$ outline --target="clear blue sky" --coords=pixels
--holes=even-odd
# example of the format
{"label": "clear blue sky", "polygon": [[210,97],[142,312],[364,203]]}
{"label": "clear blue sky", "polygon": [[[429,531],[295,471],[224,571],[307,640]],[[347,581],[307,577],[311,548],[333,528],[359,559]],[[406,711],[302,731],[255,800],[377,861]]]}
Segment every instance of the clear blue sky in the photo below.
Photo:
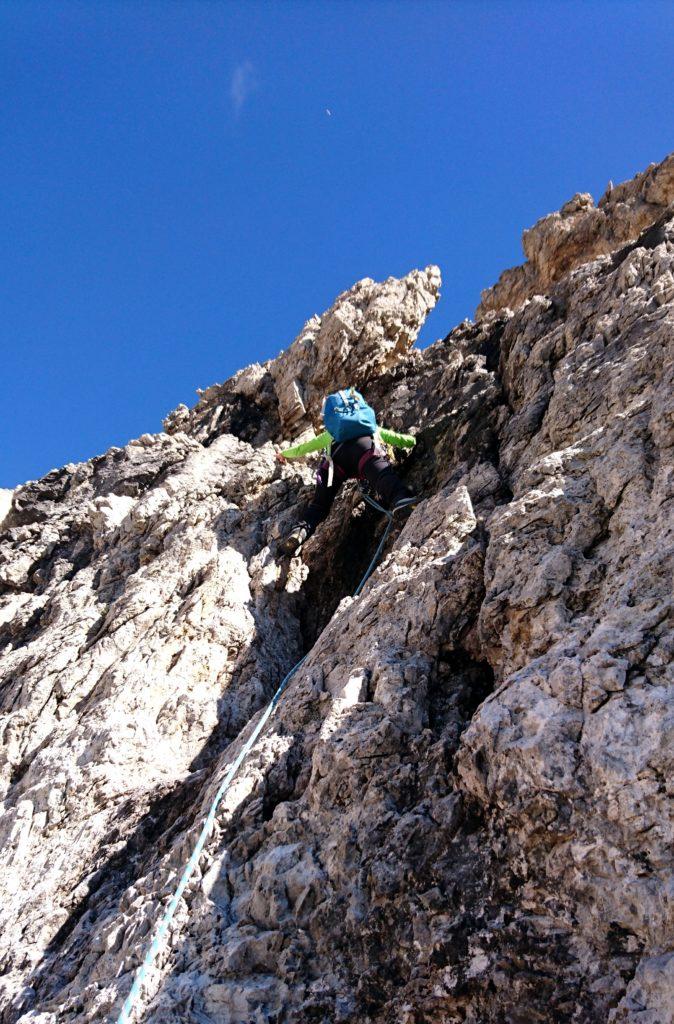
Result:
{"label": "clear blue sky", "polygon": [[336,295],[364,275],[379,279],[434,262],[443,270],[443,297],[421,336],[425,345],[474,312],[480,293],[505,267],[521,262],[520,231],[580,190],[600,196],[609,178],[620,182],[674,148],[674,3],[391,2],[223,3],[189,0],[4,1],[0,6],[0,292],[3,368],[0,380],[0,486],[11,486],[161,427],[166,411],[249,362],[273,356],[293,339],[307,317],[328,307]]}

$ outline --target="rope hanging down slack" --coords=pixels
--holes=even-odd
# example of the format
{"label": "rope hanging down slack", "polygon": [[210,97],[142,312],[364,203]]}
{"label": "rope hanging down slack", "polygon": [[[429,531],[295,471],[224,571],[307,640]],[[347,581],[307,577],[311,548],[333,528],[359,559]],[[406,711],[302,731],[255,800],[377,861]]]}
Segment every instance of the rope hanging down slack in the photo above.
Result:
{"label": "rope hanging down slack", "polygon": [[[255,744],[266,724],[276,708],[290,680],[307,658],[308,654],[295,664],[282,681],[253,731],[227,772],[214,797],[198,838],[175,891],[162,916],[143,961],[136,971],[132,987],[123,1005],[116,1024],[130,1024],[134,1011],[140,1003],[142,985],[160,950],[180,900],[195,871],[201,854],[212,830],[219,805],[241,765]],[[362,490],[362,497],[376,510],[384,514],[388,520],[387,525],[374,555],[364,575],[354,593],[354,597],[359,596],[365,584],[374,570],[392,526],[394,512],[385,509],[369,495]]]}

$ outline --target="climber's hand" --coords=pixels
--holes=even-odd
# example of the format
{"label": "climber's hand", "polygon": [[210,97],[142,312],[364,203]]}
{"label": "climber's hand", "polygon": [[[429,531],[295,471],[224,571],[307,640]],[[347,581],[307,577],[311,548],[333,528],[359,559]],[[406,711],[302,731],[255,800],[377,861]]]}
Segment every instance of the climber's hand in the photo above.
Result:
{"label": "climber's hand", "polygon": [[287,460],[281,451],[277,451],[275,456],[277,461],[281,463],[285,463],[288,461]]}

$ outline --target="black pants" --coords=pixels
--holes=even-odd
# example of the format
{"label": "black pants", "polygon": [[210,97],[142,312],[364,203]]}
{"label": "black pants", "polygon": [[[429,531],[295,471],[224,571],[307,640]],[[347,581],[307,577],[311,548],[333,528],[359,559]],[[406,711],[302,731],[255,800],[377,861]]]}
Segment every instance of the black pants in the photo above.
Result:
{"label": "black pants", "polygon": [[341,484],[348,479],[356,478],[367,481],[375,490],[381,503],[389,508],[399,500],[409,496],[410,492],[400,479],[383,452],[376,445],[372,436],[365,436],[354,440],[333,444],[331,448],[334,469],[332,484],[328,487],[329,464],[327,458],[322,460],[317,473],[317,482],[314,496],[304,512],[302,519],[312,534],[318,524],[327,517]]}

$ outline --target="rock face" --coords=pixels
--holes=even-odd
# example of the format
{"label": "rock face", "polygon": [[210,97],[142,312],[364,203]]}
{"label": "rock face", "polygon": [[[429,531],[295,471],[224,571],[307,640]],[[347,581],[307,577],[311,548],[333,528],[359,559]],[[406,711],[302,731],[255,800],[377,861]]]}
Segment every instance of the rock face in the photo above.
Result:
{"label": "rock face", "polygon": [[596,207],[590,193],[577,194],[556,212],[544,217],[523,234],[522,243],[527,262],[522,266],[506,270],[495,286],[482,292],[482,300],[477,312],[478,316],[507,307],[515,308],[536,294],[548,292],[553,284],[571,271],[593,258],[613,252],[634,239],[661,218],[665,223],[674,211],[674,153],[659,164],[652,164],[646,171],[615,187],[610,184]]}
{"label": "rock face", "polygon": [[322,400],[328,392],[351,385],[360,386],[397,364],[407,354],[428,314],[436,304],[440,285],[440,271],[431,265],[424,272],[414,271],[401,280],[390,278],[381,285],[366,278],[338,297],[333,307],[322,316],[312,317],[287,351],[263,366],[255,363],[241,371],[223,385],[216,385],[203,392],[193,411],[181,405],[163,421],[168,433],[186,431],[205,445],[227,430],[257,446],[270,439],[279,439],[320,425]]}
{"label": "rock face", "polygon": [[[17,489],[0,531],[0,678],[3,714],[0,1020],[5,1024],[115,1020],[162,908],[170,898],[219,784],[285,672],[307,654],[269,725],[219,809],[215,828],[143,991],[138,1021],[231,1024],[298,1022],[656,1024],[674,1019],[672,754],[674,734],[672,590],[674,466],[674,220],[648,199],[653,217],[599,258],[593,243],[541,294],[461,326],[421,353],[410,347],[439,290],[436,267],[381,284],[362,281],[304,329],[278,360],[248,368],[170,415],[162,432]],[[392,531],[382,562],[357,600],[350,597],[381,536],[382,521],[346,485],[330,517],[292,563],[278,559],[275,541],[312,489],[310,466],[277,464],[273,445],[317,424],[323,391],[349,381],[359,384],[388,426],[414,429],[419,441],[399,470],[424,498]],[[619,188],[643,197],[671,161]]]}

